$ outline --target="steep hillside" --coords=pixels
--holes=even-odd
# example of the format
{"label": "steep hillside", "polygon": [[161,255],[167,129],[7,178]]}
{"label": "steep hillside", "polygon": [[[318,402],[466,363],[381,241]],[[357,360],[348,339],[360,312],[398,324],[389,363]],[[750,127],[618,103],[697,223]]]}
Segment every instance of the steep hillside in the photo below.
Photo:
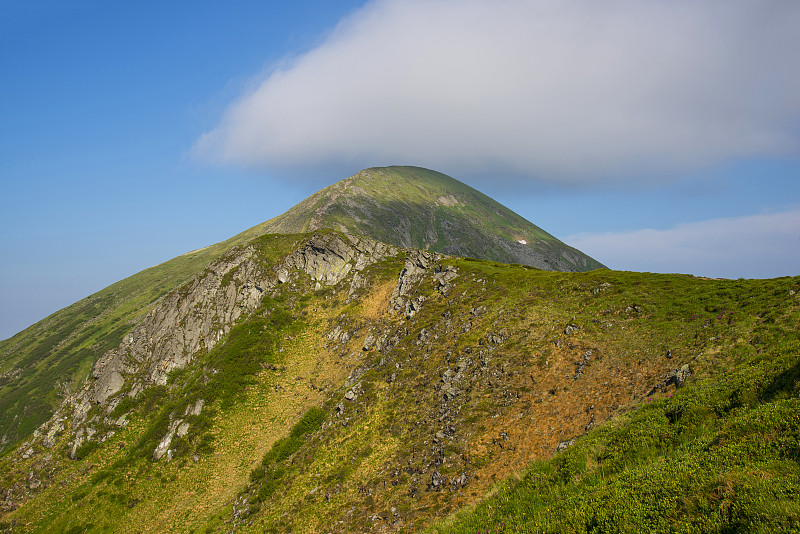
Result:
{"label": "steep hillside", "polygon": [[259,233],[290,233],[311,231],[321,228],[329,228],[357,235],[362,235],[397,246],[418,248],[453,255],[528,265],[547,270],[572,271],[586,271],[603,267],[600,263],[564,243],[482,193],[444,174],[418,167],[392,166],[364,170],[316,193],[283,214],[257,227]]}
{"label": "steep hillside", "polygon": [[210,263],[232,247],[250,240],[258,234],[249,230],[220,243],[190,252],[126,278],[55,313],[8,339],[0,341],[0,454],[27,436],[49,418],[65,397],[79,388],[87,377],[93,364],[107,351],[117,346],[138,320],[153,308],[156,302],[170,291],[194,277]]}
{"label": "steep hillside", "polygon": [[156,301],[176,286],[189,280],[230,245],[224,243],[203,250],[189,253],[136,274],[53,314],[9,339],[0,341],[0,453],[30,433],[49,418],[65,396],[79,387],[88,374],[94,361],[111,348],[116,347],[135,322],[153,306]]}
{"label": "steep hillside", "polygon": [[[728,281],[600,270],[587,273],[553,272],[399,248],[329,230],[309,234],[261,236],[231,249],[160,300],[93,368],[90,379],[30,438],[0,458],[0,525],[15,532],[417,532],[426,528],[450,532],[538,531],[677,531],[701,517],[714,517],[699,530],[725,532],[762,521],[766,532],[795,527],[798,497],[798,412],[800,278]],[[434,525],[436,519],[485,500],[503,480],[504,488],[469,514]],[[630,525],[614,530],[614,518],[633,510],[638,514]]]}
{"label": "steep hillside", "polygon": [[369,169],[320,191],[284,214],[215,245],[191,252],[125,279],[58,312],[11,338],[0,342],[0,454],[27,436],[50,417],[63,398],[76,390],[87,376],[91,367],[104,353],[117,345],[143,315],[150,311],[159,298],[190,279],[230,248],[266,233],[293,233],[326,227],[341,229],[391,244],[424,248],[472,257],[527,264],[558,270],[585,270],[602,267],[599,263],[564,244],[486,196],[445,175],[413,167],[392,167],[381,169]]}

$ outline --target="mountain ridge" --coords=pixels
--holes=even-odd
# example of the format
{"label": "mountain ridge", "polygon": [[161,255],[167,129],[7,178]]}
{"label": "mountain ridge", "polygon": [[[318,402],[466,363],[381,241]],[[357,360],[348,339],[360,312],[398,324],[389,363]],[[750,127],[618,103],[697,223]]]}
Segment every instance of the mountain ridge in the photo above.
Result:
{"label": "mountain ridge", "polygon": [[[75,390],[101,355],[116,346],[137,320],[171,289],[187,281],[231,247],[245,243],[265,233],[295,233],[327,227],[373,238],[396,246],[429,245],[424,240],[412,239],[411,228],[425,228],[417,237],[431,232],[437,240],[446,239],[439,252],[507,262],[523,263],[547,269],[582,270],[603,267],[599,263],[562,243],[542,230],[478,191],[444,174],[417,167],[392,166],[366,169],[317,192],[283,214],[243,231],[222,242],[189,252],[133,275],[54,313],[6,340],[0,341],[0,453],[27,435],[51,416],[61,398]],[[376,204],[405,201],[403,205],[380,210],[366,223],[355,220],[343,210],[341,189],[360,188],[379,200]],[[492,213],[498,214],[489,226],[480,227],[480,219]],[[319,202],[336,209],[331,214],[315,211]],[[462,213],[474,199],[480,209]],[[364,215],[364,198],[362,194],[356,211]],[[458,245],[459,235],[465,236],[466,246]],[[441,210],[441,216],[431,212],[431,205]],[[525,245],[515,242],[523,237],[531,242]],[[107,322],[115,325],[110,331],[104,327]],[[451,226],[441,232],[442,221]],[[416,219],[409,218],[407,214],[416,214]]]}
{"label": "mountain ridge", "polygon": [[[229,250],[190,281],[168,293],[113,350],[102,356],[82,391],[20,447],[0,457],[0,525],[22,532],[141,531],[414,532],[429,528],[435,520],[489,496],[496,482],[524,471],[533,459],[555,466],[555,484],[580,468],[583,453],[613,471],[645,427],[667,433],[672,416],[686,441],[696,433],[691,421],[705,413],[694,383],[708,382],[725,369],[767,387],[766,408],[782,415],[763,432],[786,434],[796,419],[797,396],[792,389],[798,378],[797,340],[785,336],[800,313],[798,278],[759,281],[711,281],[682,276],[616,272],[561,273],[388,246],[372,240],[327,229],[305,234],[266,234]],[[770,451],[762,493],[793,481],[783,474],[791,465],[791,440],[781,438]],[[729,380],[723,390],[737,406],[755,402]],[[629,415],[664,409],[664,420],[626,424]],[[713,507],[716,485],[702,499]],[[490,516],[494,524],[523,518]],[[726,481],[739,489],[738,475]],[[663,434],[644,435],[657,443]],[[731,424],[742,425],[741,410]]]}
{"label": "mountain ridge", "polygon": [[[0,344],[4,411],[10,398],[24,408],[59,398],[53,391],[59,386],[64,396],[44,422],[17,441],[9,440],[5,425],[0,463],[0,532],[267,532],[271,533],[548,532],[800,531],[800,337],[800,276],[768,280],[708,280],[689,276],[612,271],[562,272],[393,245],[352,231],[322,227],[309,232],[270,234],[260,224],[224,242],[179,257],[113,285],[12,338],[17,348],[29,342],[30,350],[10,360],[8,344]],[[442,207],[461,201],[443,194]],[[37,420],[23,410],[29,429]],[[357,175],[344,185],[359,187]]]}

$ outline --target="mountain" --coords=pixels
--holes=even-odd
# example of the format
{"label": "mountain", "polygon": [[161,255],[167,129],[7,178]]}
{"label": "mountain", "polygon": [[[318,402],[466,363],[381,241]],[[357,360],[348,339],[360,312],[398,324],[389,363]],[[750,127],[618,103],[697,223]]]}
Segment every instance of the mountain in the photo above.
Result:
{"label": "mountain", "polygon": [[[421,217],[430,228],[462,228],[501,240],[514,215],[497,208],[497,220],[464,201],[470,189],[442,175],[412,168],[370,169],[323,191],[281,216],[217,244],[143,271],[65,309],[0,344],[2,451],[0,455],[0,532],[269,532],[273,533],[432,532],[792,532],[800,530],[800,360],[800,276],[768,280],[709,280],[687,276],[609,271],[560,272],[397,245],[357,231],[383,205],[392,226]],[[380,201],[371,207],[360,191],[371,183]],[[452,211],[429,207],[448,190]],[[292,219],[317,228],[290,234]],[[465,237],[458,246],[476,245]]]}
{"label": "mountain", "polygon": [[795,332],[800,313],[800,277],[737,281],[599,270],[584,273],[554,272],[399,247],[327,229],[303,234],[269,234],[252,238],[223,252],[182,285],[162,296],[92,367],[88,378],[35,433],[0,457],[0,529],[16,532],[482,532],[795,531],[798,526],[800,407],[800,342]]}
{"label": "mountain", "polygon": [[586,271],[604,267],[600,263],[564,243],[487,196],[461,182],[441,173],[417,167],[392,166],[363,170],[316,193],[281,215],[257,227],[257,233],[297,233],[329,228],[356,235],[363,235],[388,244],[501,262],[528,265],[547,270],[572,271]]}
{"label": "mountain", "polygon": [[454,179],[439,173],[415,167],[387,167],[367,169],[318,192],[283,214],[215,245],[191,252],[127,278],[50,316],[8,340],[0,341],[0,452],[26,437],[51,416],[62,399],[78,387],[90,371],[90,367],[102,354],[118,345],[126,333],[167,292],[189,280],[231,247],[267,233],[295,233],[324,228],[334,228],[395,245],[429,249],[456,255],[531,265],[550,270],[582,271],[603,267],[600,263],[564,244],[488,197]]}

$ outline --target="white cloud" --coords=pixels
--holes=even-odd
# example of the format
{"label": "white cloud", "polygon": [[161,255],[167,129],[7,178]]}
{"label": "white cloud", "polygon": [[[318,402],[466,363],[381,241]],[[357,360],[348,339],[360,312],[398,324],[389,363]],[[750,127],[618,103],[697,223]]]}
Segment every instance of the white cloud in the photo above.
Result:
{"label": "white cloud", "polygon": [[790,153],[797,150],[800,106],[800,3],[795,0],[671,0],[378,0],[343,20],[320,46],[271,72],[256,89],[231,105],[218,127],[202,137],[194,149],[204,156],[218,161],[283,169],[321,165],[419,164],[452,173],[501,172],[543,177],[555,181],[581,182],[648,175],[653,179],[734,158]]}
{"label": "white cloud", "polygon": [[648,229],[618,233],[582,233],[567,237],[565,241],[614,269],[666,273],[672,272],[724,278],[765,278],[800,275],[800,208],[777,213],[731,218],[722,218],[684,224],[665,230]]}

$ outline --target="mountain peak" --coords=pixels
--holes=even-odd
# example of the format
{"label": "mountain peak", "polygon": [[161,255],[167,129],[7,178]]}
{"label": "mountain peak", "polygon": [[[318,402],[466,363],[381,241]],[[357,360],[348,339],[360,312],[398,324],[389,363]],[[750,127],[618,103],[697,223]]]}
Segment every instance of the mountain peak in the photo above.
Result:
{"label": "mountain peak", "polygon": [[389,166],[365,169],[315,193],[286,212],[257,227],[257,233],[294,233],[330,228],[352,234],[364,235],[392,245],[424,249],[453,255],[528,265],[547,270],[572,271],[585,271],[603,267],[599,262],[560,241],[545,231],[479,191],[442,173],[414,166]]}

